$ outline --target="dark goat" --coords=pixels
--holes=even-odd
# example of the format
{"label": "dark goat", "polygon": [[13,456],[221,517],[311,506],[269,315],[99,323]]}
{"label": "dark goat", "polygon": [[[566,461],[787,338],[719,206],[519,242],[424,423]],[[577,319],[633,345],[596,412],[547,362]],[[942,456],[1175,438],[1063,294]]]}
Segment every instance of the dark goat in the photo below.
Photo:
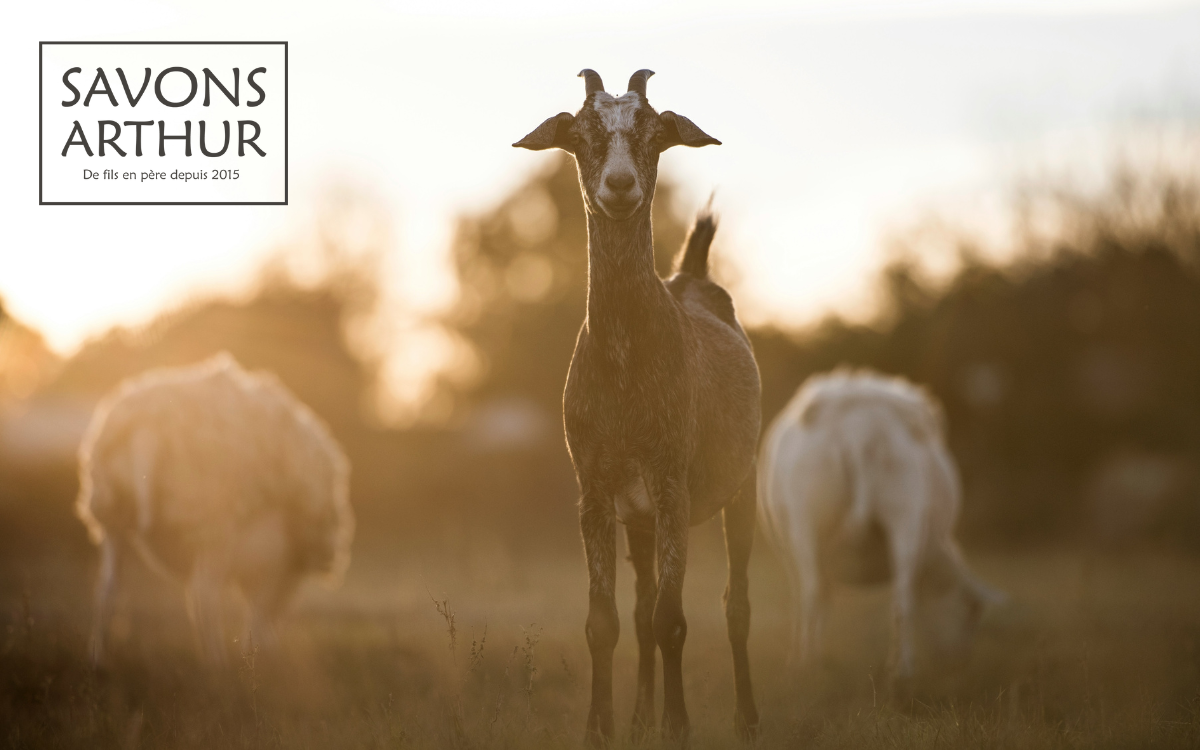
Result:
{"label": "dark goat", "polygon": [[690,528],[723,510],[730,573],[724,603],[733,655],[737,700],[735,723],[739,735],[748,739],[756,734],[758,719],[752,693],[746,648],[749,625],[747,568],[754,531],[756,501],[753,465],[761,420],[759,375],[749,341],[736,320],[730,295],[707,278],[707,255],[716,224],[708,209],[697,218],[676,274],[665,283],[655,273],[651,215],[660,152],[675,145],[700,146],[719,143],[681,115],[653,110],[645,94],[648,69],[633,74],[626,94],[616,98],[604,91],[599,75],[585,69],[586,100],[576,115],[560,112],[513,146],[536,150],[557,147],[575,155],[587,214],[589,238],[587,311],[571,364],[564,397],[565,434],[580,486],[580,521],[590,581],[586,634],[592,658],[592,698],[585,739],[591,744],[604,743],[613,733],[612,660],[620,629],[615,600],[616,522],[624,523],[636,580],[635,624],[640,653],[633,734],[641,737],[653,723],[656,646],[662,650],[664,678],[663,734],[687,742],[689,723],[683,696],[681,660],[687,630],[681,600]]}

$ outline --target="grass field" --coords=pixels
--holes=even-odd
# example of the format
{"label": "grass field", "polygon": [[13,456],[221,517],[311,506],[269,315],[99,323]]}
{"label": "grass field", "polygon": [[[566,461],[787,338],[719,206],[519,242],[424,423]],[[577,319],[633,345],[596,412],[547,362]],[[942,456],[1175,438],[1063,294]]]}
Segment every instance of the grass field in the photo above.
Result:
{"label": "grass field", "polygon": [[[236,748],[505,748],[579,747],[587,710],[589,661],[583,634],[587,590],[580,556],[515,557],[498,550],[449,566],[435,555],[359,556],[342,590],[306,589],[282,628],[280,649],[242,659],[225,674],[208,670],[197,661],[179,593],[137,571],[131,578],[137,589],[117,618],[112,666],[95,674],[84,661],[91,568],[79,561],[29,560],[0,569],[0,747]],[[972,658],[960,673],[918,683],[912,696],[892,697],[887,686],[888,601],[885,589],[843,591],[834,601],[827,658],[797,673],[784,667],[787,626],[782,577],[770,553],[759,545],[752,568],[753,623],[750,646],[762,724],[760,748],[1200,747],[1200,560],[1151,552],[1104,558],[1063,551],[971,555],[978,573],[1010,594],[1012,602],[986,615]],[[685,680],[695,748],[733,747],[731,663],[719,603],[724,574],[718,530],[701,527],[694,536],[685,603],[689,620]],[[635,658],[631,575],[621,569],[622,632],[616,660],[617,726],[626,730],[632,710]]]}

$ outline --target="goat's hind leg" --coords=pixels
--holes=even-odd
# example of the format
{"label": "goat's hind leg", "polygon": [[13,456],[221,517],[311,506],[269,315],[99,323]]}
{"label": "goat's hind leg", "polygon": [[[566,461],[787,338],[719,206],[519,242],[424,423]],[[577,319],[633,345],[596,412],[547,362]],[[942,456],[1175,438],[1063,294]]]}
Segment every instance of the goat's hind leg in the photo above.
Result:
{"label": "goat's hind leg", "polygon": [[296,576],[285,570],[276,571],[264,580],[256,581],[255,585],[247,586],[248,614],[241,650],[243,657],[253,655],[261,649],[266,652],[274,652],[278,647],[278,633],[276,627],[279,617],[296,588],[298,581]]}
{"label": "goat's hind leg", "polygon": [[110,533],[102,541],[100,551],[101,557],[95,591],[94,607],[92,629],[89,642],[89,654],[93,668],[98,667],[106,657],[107,635],[114,607],[119,575],[123,557],[121,543]]}
{"label": "goat's hind leg", "polygon": [[745,483],[739,496],[723,510],[724,529],[728,562],[728,581],[723,598],[723,602],[732,652],[737,706],[734,718],[736,734],[744,741],[751,741],[757,737],[759,720],[752,689],[747,648],[750,620],[750,606],[748,594],[748,566],[755,529],[756,507],[756,494],[755,479],[753,474]]}
{"label": "goat's hind leg", "polygon": [[898,569],[895,576],[893,598],[893,611],[894,625],[893,632],[894,644],[893,686],[900,695],[910,690],[915,672],[915,585],[912,574],[908,570]]}
{"label": "goat's hind leg", "polygon": [[273,651],[278,644],[275,625],[299,583],[300,575],[296,570],[283,520],[280,516],[268,516],[255,525],[243,536],[235,565],[237,570],[240,587],[248,603],[248,616],[242,640],[242,656],[247,656],[260,649],[266,652]]}
{"label": "goat's hind leg", "polygon": [[228,667],[222,607],[222,597],[226,581],[225,570],[212,556],[206,556],[197,560],[188,585],[188,611],[203,655],[215,668],[222,669]]}
{"label": "goat's hind leg", "polygon": [[799,663],[803,665],[813,665],[819,662],[825,654],[824,627],[829,598],[830,582],[821,569],[816,543],[810,536],[798,540],[792,552],[791,564],[797,589],[794,595],[799,599],[796,607],[798,618],[797,630]]}
{"label": "goat's hind leg", "polygon": [[632,722],[631,739],[638,741],[644,739],[654,724],[655,706],[656,645],[653,625],[654,611],[658,588],[654,566],[655,558],[655,538],[653,530],[628,526],[626,532],[630,560],[635,570],[636,600],[634,618],[639,651],[636,700]]}

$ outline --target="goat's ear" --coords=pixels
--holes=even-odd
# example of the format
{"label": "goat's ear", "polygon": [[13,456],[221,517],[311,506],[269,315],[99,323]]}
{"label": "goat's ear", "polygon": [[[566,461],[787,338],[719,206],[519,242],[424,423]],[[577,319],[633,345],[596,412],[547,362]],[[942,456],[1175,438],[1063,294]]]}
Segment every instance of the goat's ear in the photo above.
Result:
{"label": "goat's ear", "polygon": [[664,111],[659,116],[663,129],[660,135],[660,150],[665,150],[673,146],[682,145],[693,147],[699,147],[709,145],[721,145],[720,141],[708,135],[687,118],[670,111]]}
{"label": "goat's ear", "polygon": [[565,111],[546,120],[534,130],[517,142],[513,143],[513,147],[518,147],[533,150],[542,150],[550,148],[559,148],[573,153],[572,141],[568,131],[575,118]]}

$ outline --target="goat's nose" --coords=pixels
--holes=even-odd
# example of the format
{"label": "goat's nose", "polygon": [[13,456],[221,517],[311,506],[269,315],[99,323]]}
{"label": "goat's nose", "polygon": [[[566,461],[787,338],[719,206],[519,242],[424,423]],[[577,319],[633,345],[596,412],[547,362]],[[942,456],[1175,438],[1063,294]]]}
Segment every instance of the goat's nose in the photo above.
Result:
{"label": "goat's nose", "polygon": [[605,177],[605,184],[611,190],[623,192],[632,188],[635,182],[635,178],[633,174],[629,172],[618,172],[611,173]]}

